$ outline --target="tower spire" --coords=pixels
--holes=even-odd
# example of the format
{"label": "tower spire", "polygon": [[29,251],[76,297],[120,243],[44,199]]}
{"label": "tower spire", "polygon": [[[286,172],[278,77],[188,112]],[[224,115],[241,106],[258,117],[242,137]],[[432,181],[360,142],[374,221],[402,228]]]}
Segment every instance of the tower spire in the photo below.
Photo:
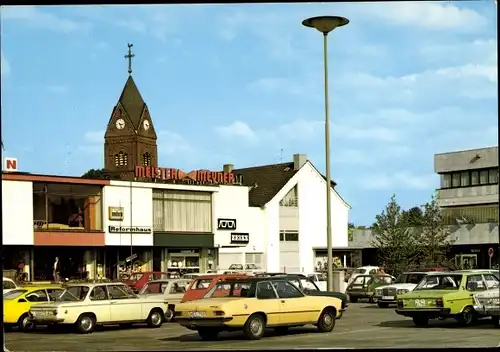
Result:
{"label": "tower spire", "polygon": [[135,57],[135,54],[132,53],[132,49],[133,45],[134,44],[128,43],[128,51],[127,55],[123,56],[127,59],[128,59],[128,72],[130,76],[132,72],[132,58]]}

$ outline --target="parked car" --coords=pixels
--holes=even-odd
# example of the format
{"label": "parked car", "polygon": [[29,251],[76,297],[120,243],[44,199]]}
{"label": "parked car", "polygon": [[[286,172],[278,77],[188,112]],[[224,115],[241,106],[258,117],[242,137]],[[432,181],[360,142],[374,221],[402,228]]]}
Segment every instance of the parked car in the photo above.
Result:
{"label": "parked car", "polygon": [[43,325],[74,325],[80,333],[92,333],[97,325],[107,325],[120,324],[120,326],[126,326],[136,323],[146,323],[149,328],[157,328],[162,325],[168,305],[163,299],[152,299],[142,298],[135,294],[130,287],[122,283],[101,283],[93,284],[70,285],[54,302],[38,305],[31,308],[30,312],[33,323]]}
{"label": "parked car", "polygon": [[376,288],[383,286],[392,284],[395,280],[395,278],[389,275],[385,274],[381,274],[377,275],[375,274],[373,275],[357,275],[355,279],[347,286],[346,292],[349,297],[350,302],[355,303],[360,299],[368,299],[370,303],[375,303],[375,298],[374,296]]}
{"label": "parked car", "polygon": [[347,283],[348,285],[352,283],[357,276],[362,275],[375,275],[380,268],[381,267],[375,266],[363,266],[355,269],[351,274],[348,279]]}
{"label": "parked car", "polygon": [[397,314],[412,318],[416,326],[427,326],[430,319],[441,319],[452,318],[456,320],[463,326],[468,326],[474,323],[479,314],[474,308],[474,303],[473,294],[486,290],[488,285],[487,281],[495,281],[498,286],[498,279],[493,275],[478,271],[462,272],[457,271],[453,272],[437,272],[429,273],[417,286],[413,291],[397,297]]}
{"label": "parked car", "polygon": [[132,274],[121,281],[125,284],[131,287],[134,292],[138,293],[147,282],[154,280],[167,279],[169,278],[169,274],[165,272],[137,272]]}
{"label": "parked car", "polygon": [[496,328],[500,328],[500,292],[498,287],[493,287],[488,290],[480,292],[474,294],[474,309],[478,314],[482,316],[491,317],[492,320]]}
{"label": "parked car", "polygon": [[34,286],[18,288],[12,290],[3,295],[4,303],[4,318],[3,316],[4,325],[7,329],[16,326],[22,331],[27,331],[33,328],[29,313],[30,309],[35,305],[48,302],[54,299],[61,294],[64,290],[62,287],[58,287],[54,285],[48,286]]}
{"label": "parked car", "polygon": [[398,276],[394,283],[390,285],[379,286],[375,290],[374,298],[380,308],[387,308],[391,304],[397,304],[397,295],[405,294],[412,291],[429,272],[407,272]]}
{"label": "parked car", "polygon": [[330,332],[334,329],[336,320],[341,308],[341,302],[337,297],[311,296],[306,295],[292,283],[286,280],[273,277],[250,277],[246,279],[228,279],[216,283],[201,300],[178,304],[176,308],[176,319],[179,324],[191,330],[197,331],[201,338],[205,340],[215,339],[221,331],[235,331],[242,330],[247,338],[251,340],[257,340],[263,337],[265,328],[273,328],[280,332],[286,332],[289,327],[313,324],[317,326],[320,332]]}
{"label": "parked car", "polygon": [[3,277],[3,294],[4,294],[17,288],[19,288],[18,287],[15,282],[11,279],[9,278]]}
{"label": "parked car", "polygon": [[203,297],[217,282],[222,281],[229,279],[236,278],[246,278],[249,276],[245,274],[235,274],[221,275],[215,274],[217,275],[201,275],[194,279],[188,287],[181,301],[183,303],[188,301],[197,300]]}
{"label": "parked car", "polygon": [[163,300],[168,302],[168,307],[165,316],[165,320],[168,322],[172,321],[174,317],[175,309],[176,304],[180,303],[188,287],[192,280],[184,279],[169,279],[167,280],[154,280],[149,282],[145,285],[143,287],[139,293],[139,296],[149,298],[163,299]]}
{"label": "parked car", "polygon": [[187,279],[191,280],[201,275],[199,274],[194,273],[191,273],[187,274],[183,274],[181,277],[181,279]]}

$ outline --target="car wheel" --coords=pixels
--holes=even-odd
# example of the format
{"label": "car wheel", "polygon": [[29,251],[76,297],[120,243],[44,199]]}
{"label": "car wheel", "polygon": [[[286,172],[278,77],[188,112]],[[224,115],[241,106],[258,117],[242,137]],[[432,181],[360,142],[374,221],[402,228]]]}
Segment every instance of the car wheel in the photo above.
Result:
{"label": "car wheel", "polygon": [[380,302],[380,301],[377,303],[379,308],[388,308],[389,306],[389,304],[384,302]]}
{"label": "car wheel", "polygon": [[96,321],[95,317],[89,314],[81,314],[76,323],[76,327],[79,333],[85,334],[92,333],[95,329]]}
{"label": "car wheel", "polygon": [[282,326],[274,328],[275,332],[278,334],[286,334],[288,332],[289,328],[288,326]]}
{"label": "car wheel", "polygon": [[169,322],[173,321],[175,315],[175,311],[173,306],[169,306],[165,314],[165,319],[168,323]]}
{"label": "car wheel", "polygon": [[151,311],[147,319],[147,326],[150,328],[158,328],[162,326],[164,318],[164,315],[162,311],[158,309],[159,310],[155,310]]}
{"label": "car wheel", "polygon": [[469,326],[473,324],[475,319],[475,312],[473,308],[469,306],[470,307],[465,307],[460,315],[457,320],[461,326]]}
{"label": "car wheel", "polygon": [[493,323],[495,328],[500,328],[500,316],[493,316],[492,319]]}
{"label": "car wheel", "polygon": [[427,327],[429,322],[429,318],[424,316],[415,316],[417,317],[413,317],[413,321],[416,326],[421,327]]}
{"label": "car wheel", "polygon": [[265,318],[262,314],[254,314],[249,317],[246,322],[244,326],[243,331],[247,339],[254,340],[258,340],[262,338],[264,334],[265,328],[266,323]]}
{"label": "car wheel", "polygon": [[358,297],[350,297],[350,302],[353,303],[357,303],[358,301]]}
{"label": "car wheel", "polygon": [[318,320],[317,326],[320,332],[325,333],[330,332],[334,329],[336,320],[336,312],[334,309],[330,308],[325,308],[327,309],[324,309],[320,316]]}
{"label": "car wheel", "polygon": [[208,341],[215,340],[217,337],[220,331],[218,329],[207,327],[203,327],[205,328],[198,328],[198,333],[202,340]]}
{"label": "car wheel", "polygon": [[25,313],[19,318],[18,323],[18,327],[20,331],[27,332],[34,330],[35,325],[33,321],[31,319],[29,315],[30,314]]}

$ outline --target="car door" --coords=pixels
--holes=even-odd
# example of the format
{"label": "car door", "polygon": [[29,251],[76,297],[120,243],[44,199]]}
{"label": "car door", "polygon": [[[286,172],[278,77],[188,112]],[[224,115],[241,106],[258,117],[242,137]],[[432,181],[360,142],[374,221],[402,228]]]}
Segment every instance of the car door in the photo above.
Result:
{"label": "car door", "polygon": [[108,322],[112,321],[111,316],[111,306],[108,294],[107,288],[104,285],[100,286],[95,286],[90,293],[89,298],[91,302],[90,306],[92,310],[96,315],[97,321],[99,323]]}
{"label": "car door", "polygon": [[113,284],[111,285],[106,285],[110,306],[110,319],[114,322],[127,322],[141,320],[142,314],[142,308],[138,301],[138,297],[136,297],[127,285]]}
{"label": "car door", "polygon": [[281,309],[281,324],[288,325],[311,322],[315,320],[317,315],[319,312],[312,303],[315,299],[315,297],[306,297],[298,288],[288,281],[275,281],[273,284],[278,296]]}
{"label": "car door", "polygon": [[486,289],[486,284],[481,274],[477,274],[475,275],[471,275],[467,276],[467,278],[465,288],[470,294],[464,301],[464,305],[469,305],[473,303],[473,295],[478,292],[485,291]]}
{"label": "car door", "polygon": [[256,297],[258,301],[258,309],[266,313],[267,317],[267,325],[271,326],[280,325],[282,322],[282,309],[280,301],[274,288],[271,282],[267,281],[257,282],[256,289]]}

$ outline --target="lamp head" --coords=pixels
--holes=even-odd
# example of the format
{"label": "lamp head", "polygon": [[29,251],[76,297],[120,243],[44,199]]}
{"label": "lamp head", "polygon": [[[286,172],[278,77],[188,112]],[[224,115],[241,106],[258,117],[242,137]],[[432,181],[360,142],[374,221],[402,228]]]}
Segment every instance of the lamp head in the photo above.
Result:
{"label": "lamp head", "polygon": [[333,30],[338,27],[340,27],[349,24],[349,20],[346,18],[338,16],[318,16],[303,20],[302,24],[307,27],[314,28],[326,35]]}

